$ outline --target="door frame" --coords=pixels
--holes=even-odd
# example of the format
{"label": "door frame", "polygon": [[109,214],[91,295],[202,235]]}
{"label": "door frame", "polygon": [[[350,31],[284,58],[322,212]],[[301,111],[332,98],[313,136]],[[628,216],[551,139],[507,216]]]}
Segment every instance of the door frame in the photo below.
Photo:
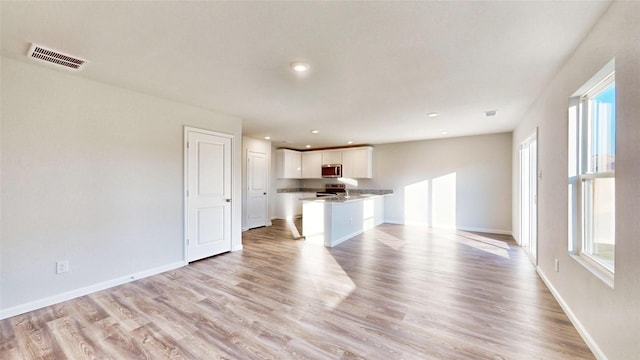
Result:
{"label": "door frame", "polygon": [[233,232],[234,214],[235,205],[233,201],[234,195],[234,149],[234,135],[230,134],[198,128],[188,126],[184,126],[183,133],[183,261],[184,265],[188,265],[188,208],[187,197],[188,189],[188,151],[189,147],[188,142],[188,134],[191,132],[196,132],[221,137],[228,138],[230,142],[230,149],[229,147],[231,161],[230,166],[231,197],[230,210],[231,215],[229,220],[229,224],[231,231],[230,241],[231,243],[231,251],[234,251],[234,236]]}
{"label": "door frame", "polygon": [[243,188],[243,194],[247,194],[243,197],[245,201],[243,205],[246,210],[244,215],[245,225],[243,231],[253,228],[249,224],[250,179],[249,175],[250,173],[250,166],[249,161],[250,157],[250,153],[264,154],[266,163],[265,170],[265,199],[264,214],[265,222],[263,226],[271,226],[271,220],[269,216],[269,205],[270,183],[270,154],[267,152],[262,152],[261,149],[247,148],[245,152],[246,157],[244,160],[246,168],[245,175],[245,180],[246,184]]}
{"label": "door frame", "polygon": [[[518,211],[519,219],[519,240],[520,246],[524,248],[534,265],[537,265],[538,251],[538,170],[539,172],[538,163],[539,148],[538,133],[538,127],[520,143],[518,154],[519,164],[518,182],[519,192],[519,207]],[[525,221],[522,210],[524,205],[522,200],[525,195],[529,198],[527,200],[529,205],[528,214],[529,214],[528,225],[529,230],[527,236],[528,240],[526,247],[524,243],[523,228],[523,222]],[[528,167],[527,174],[529,179],[528,193],[524,194],[523,183],[523,166],[522,151],[526,146],[528,149]],[[532,153],[530,145],[535,142],[535,152]],[[531,187],[535,188],[534,196],[532,198]],[[532,247],[532,237],[534,243]]]}

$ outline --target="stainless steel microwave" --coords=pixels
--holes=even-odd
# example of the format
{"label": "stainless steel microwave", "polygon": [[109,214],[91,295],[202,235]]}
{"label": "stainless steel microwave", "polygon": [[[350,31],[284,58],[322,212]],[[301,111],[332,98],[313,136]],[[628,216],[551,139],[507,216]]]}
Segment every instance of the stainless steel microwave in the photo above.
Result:
{"label": "stainless steel microwave", "polygon": [[338,178],[342,177],[342,165],[340,164],[326,164],[322,165],[321,173],[323,178]]}

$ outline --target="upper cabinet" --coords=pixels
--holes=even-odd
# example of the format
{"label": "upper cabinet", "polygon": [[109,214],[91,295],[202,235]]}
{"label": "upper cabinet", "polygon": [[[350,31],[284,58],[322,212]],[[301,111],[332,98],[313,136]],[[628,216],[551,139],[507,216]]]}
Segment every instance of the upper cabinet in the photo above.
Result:
{"label": "upper cabinet", "polygon": [[304,179],[316,179],[321,178],[321,165],[323,164],[322,159],[322,152],[318,151],[308,151],[301,153],[301,162],[302,166],[301,173],[301,177]]}
{"label": "upper cabinet", "polygon": [[276,173],[278,178],[285,179],[321,179],[321,166],[324,164],[342,164],[342,176],[346,178],[363,179],[372,178],[373,172],[373,147],[367,146],[365,147],[358,147],[326,150],[308,151],[299,151],[287,149],[280,149],[276,150]]}
{"label": "upper cabinet", "polygon": [[276,173],[278,178],[298,179],[301,178],[302,173],[301,172],[301,153],[298,151],[286,149],[280,149],[276,151]]}
{"label": "upper cabinet", "polygon": [[342,165],[343,177],[348,178],[360,179],[367,178],[372,178],[373,172],[373,147],[360,147],[358,148],[353,148],[343,149],[342,154]]}
{"label": "upper cabinet", "polygon": [[322,156],[322,164],[342,164],[342,154],[343,150],[342,149],[338,149],[336,150],[325,150],[321,152]]}

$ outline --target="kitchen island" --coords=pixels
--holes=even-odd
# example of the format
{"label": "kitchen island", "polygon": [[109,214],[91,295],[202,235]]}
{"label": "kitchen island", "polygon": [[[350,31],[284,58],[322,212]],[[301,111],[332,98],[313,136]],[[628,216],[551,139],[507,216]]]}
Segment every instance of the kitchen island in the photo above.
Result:
{"label": "kitchen island", "polygon": [[307,241],[323,245],[327,247],[333,247],[355,236],[384,222],[384,195],[374,194],[359,194],[350,196],[334,196],[307,198],[303,199],[303,210],[302,223],[303,235]]}

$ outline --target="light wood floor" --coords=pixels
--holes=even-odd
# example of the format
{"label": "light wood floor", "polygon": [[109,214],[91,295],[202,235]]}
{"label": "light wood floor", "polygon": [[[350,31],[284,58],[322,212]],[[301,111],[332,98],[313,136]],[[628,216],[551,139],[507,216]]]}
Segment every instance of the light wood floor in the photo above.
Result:
{"label": "light wood floor", "polygon": [[177,270],[140,280],[29,313],[0,321],[0,359],[158,359],[171,358],[196,359],[590,359],[594,357],[540,279],[522,249],[506,237],[416,228],[385,224],[331,249],[292,239],[284,221],[273,226],[244,232],[244,250],[203,260]]}

